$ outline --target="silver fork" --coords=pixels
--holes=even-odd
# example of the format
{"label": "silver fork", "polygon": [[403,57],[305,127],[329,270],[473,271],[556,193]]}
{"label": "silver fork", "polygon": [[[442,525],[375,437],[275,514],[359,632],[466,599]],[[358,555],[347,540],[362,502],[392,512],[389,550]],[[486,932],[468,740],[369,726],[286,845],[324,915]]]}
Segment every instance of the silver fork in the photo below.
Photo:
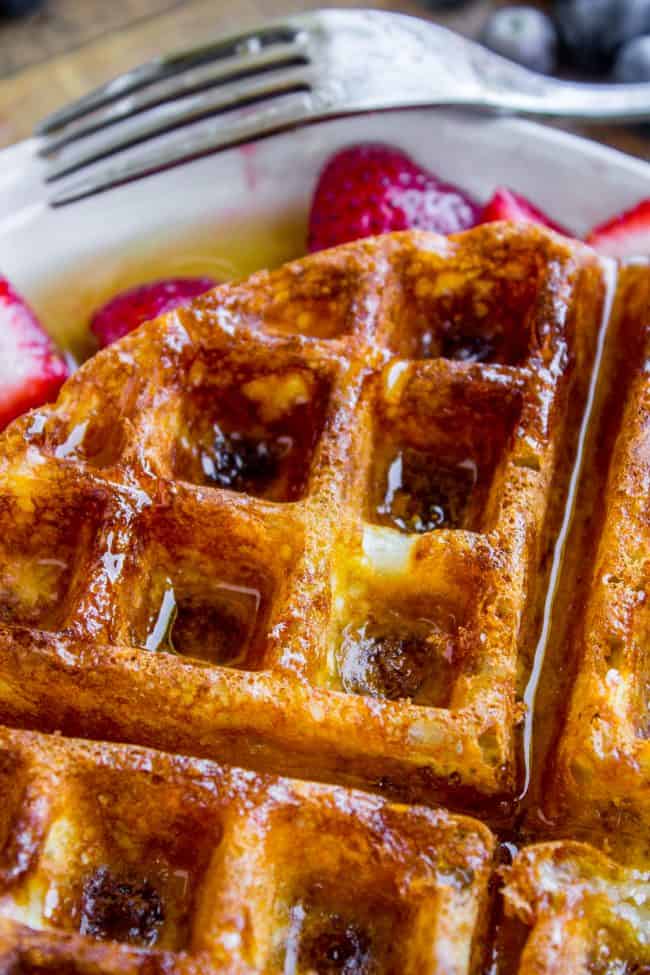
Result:
{"label": "silver fork", "polygon": [[650,119],[650,85],[588,85],[555,80],[531,72],[446,29],[413,17],[380,11],[327,9],[289,17],[237,36],[226,37],[201,47],[157,58],[117,78],[46,118],[37,128],[39,155],[45,158],[45,180],[56,185],[50,204],[62,205],[217,150],[296,126],[327,118],[370,111],[419,106],[451,106],[496,113],[617,122]]}

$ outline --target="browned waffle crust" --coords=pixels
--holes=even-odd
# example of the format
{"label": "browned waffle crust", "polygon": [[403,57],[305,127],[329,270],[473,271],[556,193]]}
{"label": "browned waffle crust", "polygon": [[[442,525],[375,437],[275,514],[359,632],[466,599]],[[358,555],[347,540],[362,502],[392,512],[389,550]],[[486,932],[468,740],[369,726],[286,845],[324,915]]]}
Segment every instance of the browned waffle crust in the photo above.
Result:
{"label": "browned waffle crust", "polygon": [[506,886],[504,890],[506,909],[526,927],[528,935],[518,969],[519,975],[570,975],[617,972],[644,975],[650,970],[650,873],[621,867],[589,845],[576,842],[554,842],[529,847],[520,854],[512,868],[506,871]]}
{"label": "browned waffle crust", "polygon": [[[17,815],[22,829],[8,841],[1,866],[5,896],[0,898],[0,971],[62,968],[74,961],[80,971],[144,973],[284,972],[287,951],[295,954],[299,971],[308,971],[329,956],[347,958],[350,972],[365,971],[365,957],[384,970],[407,973],[468,971],[476,938],[485,928],[485,910],[493,840],[488,829],[476,821],[439,811],[393,805],[379,798],[334,787],[295,782],[221,767],[207,761],[168,756],[136,748],[57,739],[9,730],[1,735],[3,789],[8,805],[2,832]],[[38,932],[53,927],[57,936]]]}
{"label": "browned waffle crust", "polygon": [[[642,265],[624,272],[607,332],[601,330],[606,287],[602,264],[588,248],[532,227],[488,226],[448,239],[412,232],[355,243],[228,286],[141,328],[79,369],[54,403],[12,424],[0,444],[0,720],[10,727],[0,735],[0,973],[220,973],[224,975],[505,975],[642,972],[648,963],[648,785],[645,614],[646,399],[650,272]],[[538,695],[541,729],[528,798],[517,804],[525,773],[518,748],[526,682],[545,645],[548,658]],[[610,804],[625,805],[641,839],[627,865],[607,837]],[[523,816],[529,845],[518,854],[499,893],[495,829],[514,829]],[[576,499],[593,518],[574,516],[553,614],[549,615],[553,549]],[[442,802],[478,818],[439,809]]]}
{"label": "browned waffle crust", "polygon": [[[536,231],[481,229],[454,241],[413,233],[353,244],[216,291],[192,306],[150,323],[79,370],[55,404],[12,426],[0,464],[1,609],[8,626],[0,632],[0,702],[7,718],[73,734],[129,741],[313,777],[399,786],[412,798],[430,798],[435,785],[511,795],[515,784],[516,682],[530,655],[550,490],[563,458],[571,393],[580,398],[592,357],[602,298],[600,273],[592,252]],[[409,499],[391,515],[379,512],[392,465],[400,457],[407,494],[449,498],[450,528],[421,533],[399,531]],[[215,426],[245,438],[246,449],[286,450],[273,476],[232,472],[215,449]],[[179,656],[142,650],[155,639],[166,592],[177,607],[172,639]],[[240,492],[214,486],[235,481]]]}
{"label": "browned waffle crust", "polygon": [[644,859],[650,859],[650,586],[650,272],[646,266],[628,267],[621,274],[610,330],[611,375],[607,381],[600,423],[594,433],[592,449],[578,502],[582,521],[578,520],[575,545],[576,561],[567,566],[565,589],[574,599],[567,616],[573,623],[562,636],[572,651],[573,685],[558,744],[552,756],[546,805],[548,816],[571,820],[572,827],[596,827],[611,834],[611,843],[628,849],[633,846]]}

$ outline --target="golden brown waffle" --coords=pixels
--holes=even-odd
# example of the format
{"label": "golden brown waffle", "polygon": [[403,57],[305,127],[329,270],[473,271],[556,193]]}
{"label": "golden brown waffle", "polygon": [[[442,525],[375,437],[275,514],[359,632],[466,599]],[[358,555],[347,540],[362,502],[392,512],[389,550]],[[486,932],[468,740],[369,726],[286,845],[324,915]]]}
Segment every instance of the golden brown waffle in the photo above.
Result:
{"label": "golden brown waffle", "polygon": [[519,975],[594,975],[598,973],[620,973],[624,975],[643,975],[650,970],[650,872],[622,868],[588,845],[575,842],[556,842],[532,846],[518,855],[512,867],[507,870],[504,894],[507,911],[530,930],[517,968]]}
{"label": "golden brown waffle", "polygon": [[312,778],[364,784],[416,798],[515,795],[515,732],[523,713],[517,702],[535,648],[548,562],[594,353],[604,291],[600,265],[591,250],[535,228],[493,225],[450,239],[415,232],[358,242],[216,290],[200,301],[146,325],[90,361],[66,384],[56,404],[17,421],[1,440],[0,495],[0,718],[6,722],[74,735],[132,742]]}
{"label": "golden brown waffle", "polygon": [[36,975],[70,973],[142,975],[286,975],[290,973],[386,973],[392,975],[469,975],[480,954],[488,919],[487,898],[494,841],[488,829],[473,820],[439,811],[395,805],[359,792],[233,770],[206,761],[167,756],[136,747],[97,744],[4,730],[0,732],[0,787],[4,800],[0,822],[0,972]]}
{"label": "golden brown waffle", "polygon": [[[0,729],[0,975],[527,975],[643,975],[650,970],[650,842],[647,601],[650,445],[650,268],[639,264],[623,270],[606,334],[601,329],[605,287],[602,266],[589,249],[536,228],[492,225],[449,239],[414,232],[355,243],[219,289],[190,306],[149,323],[86,364],[65,386],[57,402],[15,422],[0,440],[0,720],[15,730]],[[518,806],[517,748],[527,676],[543,655],[529,793]],[[479,819],[387,801],[388,794],[471,809]],[[381,798],[344,788],[352,783],[387,794]],[[519,843],[512,867],[497,868]]]}
{"label": "golden brown waffle", "polygon": [[583,525],[582,539],[575,545],[576,563],[567,574],[566,591],[573,594],[573,604],[566,616],[574,622],[566,638],[575,675],[569,706],[557,749],[552,753],[550,789],[546,796],[547,815],[564,821],[568,818],[574,827],[599,827],[608,844],[622,848],[633,863],[640,854],[650,863],[650,647],[648,643],[650,620],[650,267],[631,266],[622,273],[610,331],[614,359],[600,425],[594,432],[594,446],[578,502]]}

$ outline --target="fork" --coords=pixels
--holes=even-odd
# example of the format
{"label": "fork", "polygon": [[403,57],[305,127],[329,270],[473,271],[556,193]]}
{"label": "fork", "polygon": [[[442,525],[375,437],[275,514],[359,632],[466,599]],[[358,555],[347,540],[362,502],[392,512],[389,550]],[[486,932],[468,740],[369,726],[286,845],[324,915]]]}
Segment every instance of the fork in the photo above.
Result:
{"label": "fork", "polygon": [[49,116],[37,127],[38,154],[44,158],[45,182],[55,184],[50,203],[54,206],[69,203],[203,155],[293,127],[334,117],[371,111],[420,106],[456,107],[493,113],[617,122],[650,119],[650,84],[596,85],[562,81],[535,74],[442,27],[414,17],[375,10],[325,9],[281,19],[246,33],[225,37],[200,47],[162,56],[131,70]]}

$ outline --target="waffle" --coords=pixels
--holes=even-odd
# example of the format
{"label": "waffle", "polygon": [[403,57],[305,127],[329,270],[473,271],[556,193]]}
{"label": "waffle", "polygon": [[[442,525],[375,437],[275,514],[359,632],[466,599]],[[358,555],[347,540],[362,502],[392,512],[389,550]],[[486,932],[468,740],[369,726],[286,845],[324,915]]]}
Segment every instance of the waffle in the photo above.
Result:
{"label": "waffle", "polygon": [[512,867],[506,870],[505,902],[507,911],[525,926],[527,937],[518,968],[519,975],[588,975],[592,973],[645,973],[650,970],[650,926],[648,922],[648,910],[650,906],[650,873],[621,867],[588,845],[576,842],[554,842],[533,846],[518,855]]}
{"label": "waffle", "polygon": [[463,975],[473,970],[483,934],[494,839],[487,828],[470,819],[438,811],[400,806],[359,792],[233,770],[207,761],[168,756],[136,747],[89,743],[26,732],[0,731],[0,778],[3,797],[0,875],[0,973],[117,973],[145,975],[234,975],[348,972]]}
{"label": "waffle", "polygon": [[566,590],[575,594],[572,609],[565,615],[574,621],[565,642],[575,666],[575,677],[559,743],[552,755],[550,781],[546,798],[547,814],[577,828],[598,828],[611,846],[617,843],[632,862],[641,855],[650,863],[650,751],[648,715],[650,683],[650,660],[647,638],[649,621],[647,600],[650,565],[650,528],[648,522],[648,497],[650,406],[650,267],[638,265],[622,271],[610,332],[615,354],[610,370],[612,375],[578,507],[583,517],[582,539],[577,531],[576,564],[570,567]]}
{"label": "waffle", "polygon": [[523,711],[517,702],[536,641],[548,563],[598,335],[604,288],[600,264],[589,249],[533,227],[493,225],[449,239],[416,232],[357,242],[218,289],[191,305],[149,323],[87,363],[66,384],[56,404],[19,419],[3,437],[0,478],[0,719],[8,724],[171,750],[281,774],[362,786],[414,800],[514,797],[517,786],[515,743]]}

